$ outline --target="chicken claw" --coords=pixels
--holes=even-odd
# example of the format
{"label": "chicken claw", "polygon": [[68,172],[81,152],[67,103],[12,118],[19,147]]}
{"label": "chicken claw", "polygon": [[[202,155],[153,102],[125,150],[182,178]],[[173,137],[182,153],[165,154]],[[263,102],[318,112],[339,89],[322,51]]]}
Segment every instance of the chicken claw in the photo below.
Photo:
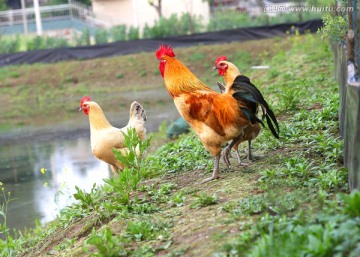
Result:
{"label": "chicken claw", "polygon": [[229,156],[230,150],[232,148],[228,147],[231,145],[228,145],[227,148],[226,146],[222,152],[222,155],[225,163],[226,163],[229,168],[230,166]]}
{"label": "chicken claw", "polygon": [[211,177],[203,180],[202,183],[204,183],[220,178],[219,173],[219,163],[221,154],[220,156],[220,154],[216,156],[214,162],[214,168],[213,173]]}

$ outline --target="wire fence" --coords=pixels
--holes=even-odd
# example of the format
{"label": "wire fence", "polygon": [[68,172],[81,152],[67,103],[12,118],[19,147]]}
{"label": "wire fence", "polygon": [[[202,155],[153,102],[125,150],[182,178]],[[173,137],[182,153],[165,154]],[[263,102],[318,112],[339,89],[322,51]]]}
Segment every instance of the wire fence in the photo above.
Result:
{"label": "wire fence", "polygon": [[[75,1],[71,1],[67,4],[58,5],[50,6],[43,6],[39,7],[40,16],[43,21],[55,20],[68,19],[73,19],[89,23],[94,26],[103,27],[108,27],[108,24],[106,22],[98,20],[95,16],[93,12],[92,7]],[[3,11],[0,12],[0,26],[9,26],[22,24],[35,22],[35,8],[26,8],[22,9]]]}

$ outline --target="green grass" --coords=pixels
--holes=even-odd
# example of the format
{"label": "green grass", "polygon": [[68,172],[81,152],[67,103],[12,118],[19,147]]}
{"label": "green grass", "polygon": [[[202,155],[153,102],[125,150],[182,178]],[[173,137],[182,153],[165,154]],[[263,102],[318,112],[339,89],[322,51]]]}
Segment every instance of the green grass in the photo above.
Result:
{"label": "green grass", "polygon": [[[259,137],[253,142],[253,154],[259,158],[248,166],[238,167],[235,159],[231,159],[232,167],[229,172],[221,172],[221,179],[205,184],[199,183],[212,172],[213,160],[193,132],[163,144],[166,125],[162,125],[160,131],[152,136],[151,142],[142,144],[144,156],[140,161],[134,157],[128,158],[133,168],[124,171],[117,177],[109,179],[103,187],[95,187],[88,193],[79,190],[75,196],[79,202],[62,210],[58,219],[43,228],[38,227],[19,236],[0,241],[0,249],[4,256],[46,256],[50,253],[54,256],[252,256],[359,256],[360,192],[348,194],[347,173],[342,162],[343,141],[339,138],[338,123],[338,87],[333,80],[332,56],[329,46],[316,35],[296,36],[283,39],[281,46],[289,46],[286,50],[257,55],[246,62],[270,65],[270,70],[249,70],[248,75],[263,93],[279,119],[280,127],[280,140],[275,139],[268,129],[263,129]],[[241,63],[242,54],[238,56],[226,53],[230,61]],[[208,79],[215,80],[209,69],[205,74]],[[136,138],[130,138],[127,143],[135,147]],[[197,47],[206,57],[208,49]],[[220,171],[229,171],[221,161]],[[178,49],[179,58],[188,50]],[[201,64],[193,69],[203,69],[205,65]],[[229,45],[221,45],[224,50]]]}

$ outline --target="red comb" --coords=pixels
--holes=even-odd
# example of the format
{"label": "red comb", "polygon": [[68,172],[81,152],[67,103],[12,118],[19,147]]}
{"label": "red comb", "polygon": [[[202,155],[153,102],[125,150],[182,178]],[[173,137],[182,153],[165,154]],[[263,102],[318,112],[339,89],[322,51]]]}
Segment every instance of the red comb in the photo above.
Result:
{"label": "red comb", "polygon": [[168,45],[162,44],[156,52],[156,57],[160,60],[163,55],[166,55],[170,57],[175,57],[175,55],[173,51],[173,50],[170,45]]}
{"label": "red comb", "polygon": [[80,100],[80,104],[81,106],[84,102],[89,101],[91,100],[90,96],[86,96],[84,97]]}
{"label": "red comb", "polygon": [[227,57],[225,56],[220,56],[216,59],[215,64],[216,67],[218,63],[222,61],[226,61],[227,59]]}

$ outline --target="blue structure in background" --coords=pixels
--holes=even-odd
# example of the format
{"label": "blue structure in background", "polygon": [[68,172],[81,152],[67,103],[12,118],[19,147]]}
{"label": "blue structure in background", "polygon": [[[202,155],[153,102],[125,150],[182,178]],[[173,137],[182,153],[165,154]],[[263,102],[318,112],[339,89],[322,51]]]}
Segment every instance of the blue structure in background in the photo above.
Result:
{"label": "blue structure in background", "polygon": [[[94,35],[96,28],[87,23],[69,18],[63,18],[65,19],[49,20],[42,20],[42,25],[43,31],[59,30],[66,29],[73,29],[79,31],[83,31],[87,28],[89,30],[90,34]],[[12,24],[14,25],[0,26],[0,34],[5,35],[19,34],[23,34],[24,32],[23,24]],[[35,22],[31,22],[33,21],[27,23],[28,31],[30,33],[36,33],[36,26]]]}

